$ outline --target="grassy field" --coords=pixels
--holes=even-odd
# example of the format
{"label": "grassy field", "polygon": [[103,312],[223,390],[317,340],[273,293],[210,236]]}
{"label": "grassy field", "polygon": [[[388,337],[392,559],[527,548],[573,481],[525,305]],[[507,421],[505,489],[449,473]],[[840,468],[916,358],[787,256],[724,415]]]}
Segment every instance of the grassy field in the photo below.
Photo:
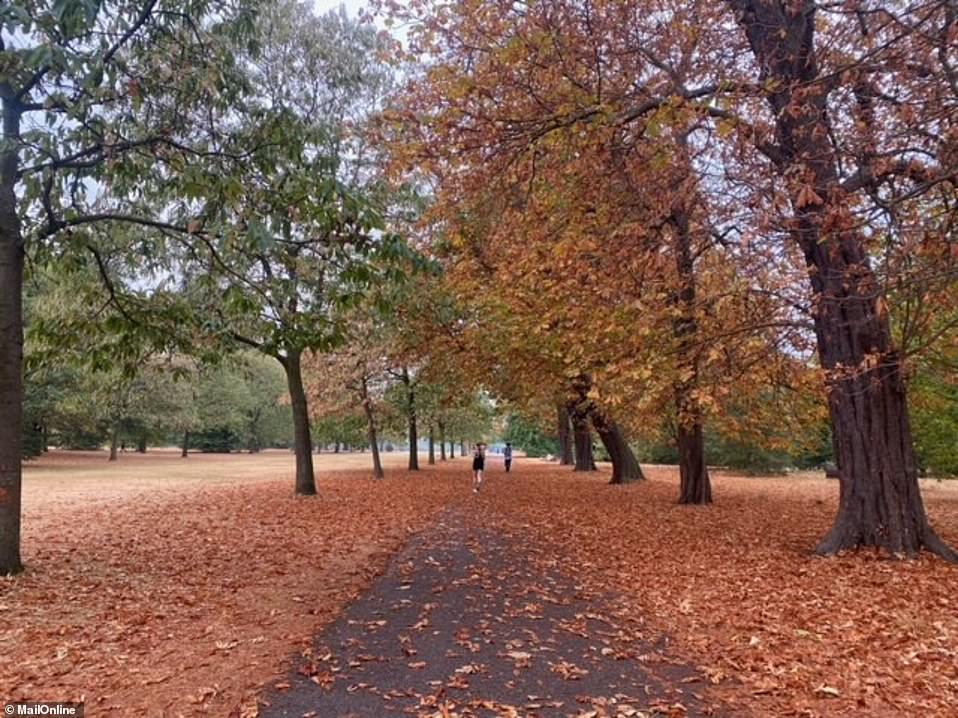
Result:
{"label": "grassy field", "polygon": [[[133,500],[137,494],[150,494],[226,485],[232,486],[277,481],[287,476],[292,487],[296,461],[291,451],[269,450],[253,454],[242,453],[218,454],[191,453],[183,460],[178,449],[150,449],[144,455],[132,451],[121,453],[117,461],[109,463],[107,451],[51,451],[38,459],[24,463],[24,508],[28,519],[36,512],[42,512],[54,507],[75,507],[79,505],[128,499]],[[359,475],[370,470],[371,458],[368,452],[351,453],[326,453],[314,455],[314,464],[318,477],[325,472],[355,471]],[[385,452],[381,454],[385,468],[404,468],[409,458],[405,452]]]}

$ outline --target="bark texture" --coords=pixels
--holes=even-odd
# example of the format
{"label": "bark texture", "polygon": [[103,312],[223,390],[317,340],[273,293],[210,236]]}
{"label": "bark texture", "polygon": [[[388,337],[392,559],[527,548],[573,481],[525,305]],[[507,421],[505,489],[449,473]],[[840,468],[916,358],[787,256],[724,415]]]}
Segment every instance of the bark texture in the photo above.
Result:
{"label": "bark texture", "polygon": [[373,479],[384,479],[384,472],[379,451],[379,446],[377,426],[371,400],[368,389],[368,385],[366,377],[364,376],[361,383],[362,399],[363,408],[367,423],[367,429],[369,444],[371,452],[373,464]]}
{"label": "bark texture", "polygon": [[557,408],[557,433],[559,445],[560,465],[575,465],[572,436],[571,433],[569,411],[565,405],[559,404]]}
{"label": "bark texture", "polygon": [[893,345],[882,289],[869,263],[865,238],[846,209],[850,199],[841,185],[837,153],[832,145],[827,106],[831,86],[819,70],[815,37],[816,5],[810,0],[789,4],[756,0],[729,0],[761,70],[760,79],[773,89],[765,94],[776,118],[777,150],[772,156],[783,176],[799,176],[815,194],[815,201],[793,199],[793,236],[805,257],[816,309],[814,316],[820,362],[827,375],[829,408],[840,481],[839,509],[833,526],[816,549],[823,555],[860,547],[876,547],[899,555],[914,556],[924,547],[954,562],[958,555],[941,541],[928,524],[920,492],[900,357]]}
{"label": "bark texture", "polygon": [[408,370],[404,366],[402,376],[402,380],[406,388],[408,432],[409,453],[408,466],[409,471],[417,471],[420,469],[418,459],[418,436],[416,402],[415,386],[409,374]]}
{"label": "bark texture", "polygon": [[313,495],[317,493],[314,473],[310,424],[307,401],[302,375],[301,354],[298,350],[291,350],[280,360],[285,370],[290,397],[294,426],[294,447],[296,463],[295,494],[300,495]]}
{"label": "bark texture", "polygon": [[593,471],[597,470],[594,459],[592,445],[592,437],[587,412],[579,410],[575,404],[568,408],[573,429],[575,457],[574,471]]}
{"label": "bark texture", "polygon": [[24,393],[22,375],[23,351],[23,322],[22,293],[24,254],[19,219],[17,214],[15,189],[18,160],[14,144],[19,140],[19,111],[9,86],[0,83],[3,105],[3,140],[9,144],[0,154],[0,575],[18,572],[22,569],[20,551],[21,469],[23,405]]}
{"label": "bark texture", "polygon": [[[708,504],[712,502],[711,484],[704,453],[704,436],[702,412],[695,395],[699,383],[698,328],[695,313],[696,292],[690,209],[682,203],[672,209],[671,223],[674,231],[674,250],[679,287],[676,298],[678,317],[673,326],[673,332],[676,339],[680,377],[675,386],[675,398],[678,427],[677,434],[677,446],[679,457],[680,481],[679,504]],[[690,194],[682,191],[680,202],[686,202]]]}
{"label": "bark texture", "polygon": [[593,407],[591,415],[593,425],[609,456],[613,466],[613,472],[610,482],[612,484],[625,484],[641,480],[645,478],[639,463],[624,436],[619,426],[610,418]]}

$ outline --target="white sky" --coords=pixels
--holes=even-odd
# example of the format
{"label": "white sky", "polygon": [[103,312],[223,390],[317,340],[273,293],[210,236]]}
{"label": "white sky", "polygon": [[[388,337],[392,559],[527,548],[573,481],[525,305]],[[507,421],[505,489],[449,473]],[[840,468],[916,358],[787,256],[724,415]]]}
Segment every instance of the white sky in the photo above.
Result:
{"label": "white sky", "polygon": [[324,13],[332,9],[335,9],[342,5],[346,7],[348,15],[355,18],[358,14],[360,9],[366,5],[365,0],[313,0],[313,4],[318,14]]}

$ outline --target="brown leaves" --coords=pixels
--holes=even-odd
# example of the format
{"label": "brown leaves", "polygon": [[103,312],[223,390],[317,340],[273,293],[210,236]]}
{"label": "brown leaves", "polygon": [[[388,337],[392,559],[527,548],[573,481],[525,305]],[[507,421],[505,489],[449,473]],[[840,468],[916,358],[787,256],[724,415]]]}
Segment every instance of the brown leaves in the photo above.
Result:
{"label": "brown leaves", "polygon": [[[44,459],[27,471],[24,549],[29,571],[13,580],[0,581],[0,635],[6,637],[0,659],[0,693],[8,698],[85,699],[92,714],[157,715],[175,705],[176,714],[256,716],[248,695],[257,686],[289,683],[277,677],[285,659],[360,591],[409,534],[446,503],[452,485],[421,486],[404,478],[374,483],[356,475],[323,473],[319,463],[320,498],[294,501],[285,478],[293,463],[291,454],[269,452],[253,457],[180,456],[153,451],[142,457],[123,457],[113,475],[103,456],[81,472],[82,458],[71,464],[51,456],[57,472],[34,480],[31,472],[44,470]],[[304,676],[327,687],[337,672],[331,653],[311,655]]]}

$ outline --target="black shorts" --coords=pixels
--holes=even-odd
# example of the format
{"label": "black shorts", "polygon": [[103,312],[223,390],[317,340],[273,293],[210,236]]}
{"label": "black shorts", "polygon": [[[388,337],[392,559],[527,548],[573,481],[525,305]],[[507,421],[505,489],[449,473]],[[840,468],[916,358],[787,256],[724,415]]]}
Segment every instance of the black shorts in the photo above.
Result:
{"label": "black shorts", "polygon": [[484,459],[480,458],[474,458],[472,466],[472,471],[477,471],[484,470]]}

